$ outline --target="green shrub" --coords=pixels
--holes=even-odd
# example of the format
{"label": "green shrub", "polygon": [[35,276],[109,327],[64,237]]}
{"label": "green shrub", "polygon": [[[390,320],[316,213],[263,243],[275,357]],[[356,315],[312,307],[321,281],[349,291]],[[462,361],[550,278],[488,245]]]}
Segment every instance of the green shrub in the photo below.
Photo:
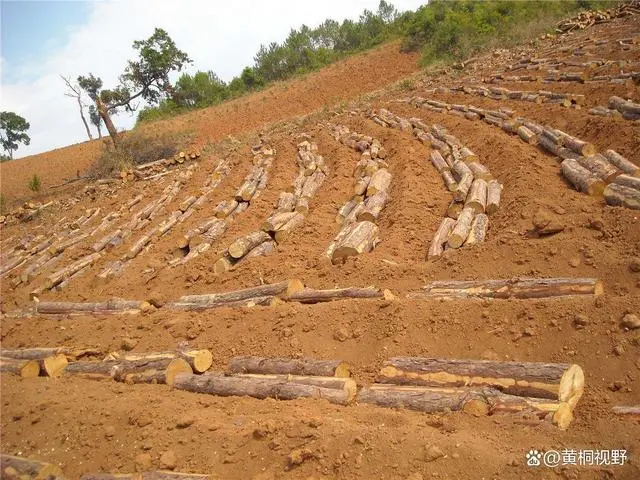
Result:
{"label": "green shrub", "polygon": [[41,182],[39,177],[35,174],[33,174],[33,175],[29,181],[28,186],[31,191],[35,192],[39,192],[41,187]]}

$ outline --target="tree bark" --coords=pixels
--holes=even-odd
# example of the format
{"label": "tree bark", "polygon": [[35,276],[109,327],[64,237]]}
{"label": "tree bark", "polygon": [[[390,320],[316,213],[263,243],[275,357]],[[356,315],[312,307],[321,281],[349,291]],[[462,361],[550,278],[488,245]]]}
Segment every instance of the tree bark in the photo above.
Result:
{"label": "tree bark", "polygon": [[636,177],[640,175],[640,167],[628,160],[624,157],[613,150],[607,150],[604,154],[608,161],[623,172],[625,174]]}
{"label": "tree bark", "polygon": [[630,209],[636,210],[640,210],[640,190],[639,190],[615,183],[611,183],[605,188],[604,193],[605,200],[607,204],[615,206],[623,206]]}
{"label": "tree bark", "polygon": [[590,171],[594,175],[602,180],[606,184],[611,183],[621,172],[607,160],[604,156],[598,154],[587,157],[581,157],[577,159],[578,164]]}
{"label": "tree bark", "polygon": [[458,248],[462,246],[467,238],[471,229],[471,225],[475,216],[475,212],[473,208],[465,206],[458,218],[448,238],[447,245],[451,248]]}
{"label": "tree bark", "polygon": [[453,169],[457,182],[455,190],[453,191],[455,200],[464,201],[466,198],[473,181],[473,174],[467,165],[461,161],[456,161],[453,165]]}
{"label": "tree bark", "polygon": [[537,135],[526,127],[525,126],[521,126],[517,128],[517,132],[520,138],[526,143],[533,145],[537,144]]}
{"label": "tree bark", "polygon": [[185,373],[191,374],[192,370],[189,364],[181,358],[144,359],[128,361],[122,360],[110,360],[99,362],[70,362],[65,370],[65,375],[75,375],[91,379],[113,379],[117,381],[133,384],[138,383],[159,383],[172,385],[176,374]]}
{"label": "tree bark", "polygon": [[359,211],[356,217],[356,221],[364,221],[375,222],[378,218],[382,210],[385,206],[389,198],[387,192],[383,191],[378,191],[378,192],[367,198],[364,203],[364,207]]}
{"label": "tree bark", "polygon": [[277,243],[282,243],[290,234],[294,229],[300,226],[304,223],[305,218],[303,214],[299,212],[295,212],[296,214],[276,231],[272,234],[274,238]]}
{"label": "tree bark", "polygon": [[488,229],[489,221],[487,215],[481,213],[476,215],[471,226],[470,232],[465,242],[465,245],[472,245],[484,242],[486,237],[486,233]]}
{"label": "tree bark", "polygon": [[215,232],[220,231],[218,235],[222,233],[226,228],[226,224],[224,221],[217,218],[210,218],[205,220],[199,224],[195,227],[186,232],[184,236],[178,240],[176,244],[178,248],[185,248],[190,245],[190,240],[194,237],[202,234],[209,231],[215,225],[219,226],[218,227]]}
{"label": "tree bark", "polygon": [[76,314],[94,314],[98,315],[119,314],[137,314],[149,304],[143,301],[131,301],[114,298],[104,302],[52,302],[44,301],[35,303],[35,312],[38,314],[67,314],[71,315]]}
{"label": "tree bark", "polygon": [[478,162],[469,162],[467,165],[471,171],[475,179],[480,179],[488,182],[493,179],[493,177],[488,169],[482,164]]}
{"label": "tree bark", "polygon": [[107,108],[100,98],[99,95],[95,101],[97,110],[104,123],[111,138],[114,144],[114,146],[119,147],[119,140],[117,131],[111,119]]}
{"label": "tree bark", "polygon": [[473,209],[475,214],[484,213],[485,211],[487,200],[487,184],[484,180],[476,179],[473,182],[466,198],[464,206]]}
{"label": "tree bark", "polygon": [[33,378],[40,375],[40,362],[37,360],[28,360],[8,358],[0,357],[0,372],[5,372],[17,375],[23,378]]}
{"label": "tree bark", "polygon": [[[326,388],[317,385],[323,377],[296,377],[288,375],[274,377],[268,376],[255,376],[251,377],[243,376],[222,376],[209,374],[197,375],[182,374],[176,376],[173,387],[177,389],[201,393],[207,393],[220,396],[249,396],[260,399],[269,398],[274,398],[282,400],[290,400],[300,398],[318,398],[325,399],[332,403],[343,405],[348,405],[353,400],[355,393],[350,387],[342,389]],[[331,377],[331,386],[336,378]]]}
{"label": "tree bark", "polygon": [[[19,479],[28,478],[47,480],[63,480],[64,476],[62,470],[56,465],[51,464],[23,457],[13,456],[4,454],[0,454],[0,470],[3,480],[7,473],[7,469],[13,469],[19,474]],[[13,480],[13,477],[6,476],[7,480]]]}
{"label": "tree bark", "polygon": [[260,256],[265,256],[269,255],[275,251],[277,245],[275,241],[269,240],[259,245],[251,250],[244,258],[247,259]]}
{"label": "tree bark", "polygon": [[348,298],[380,298],[384,297],[383,292],[378,289],[372,288],[366,288],[348,287],[350,288],[335,289],[319,290],[307,288],[303,290],[294,293],[287,298],[288,301],[294,301],[302,303],[316,303]]}
{"label": "tree bark", "polygon": [[297,212],[281,212],[272,214],[262,225],[261,229],[266,232],[272,234],[279,230],[291,220],[298,215],[301,215]]}
{"label": "tree bark", "polygon": [[370,180],[366,189],[366,196],[369,197],[380,191],[385,192],[387,191],[391,183],[392,178],[392,174],[388,170],[383,168],[378,170],[372,175]]}
{"label": "tree bark", "polygon": [[94,139],[92,135],[88,124],[85,118],[84,113],[84,107],[81,100],[80,96],[79,95],[76,97],[78,104],[81,118],[86,130],[88,136],[90,141]]}
{"label": "tree bark", "polygon": [[214,209],[214,215],[218,218],[223,219],[229,216],[235,210],[238,205],[238,201],[234,199],[220,202]]}
{"label": "tree bark", "polygon": [[36,348],[14,349],[0,349],[0,357],[29,360],[42,360],[54,356],[62,354],[65,355],[68,361],[75,361],[81,358],[102,356],[102,351],[96,349],[86,348],[62,347],[34,347]]}
{"label": "tree bark", "polygon": [[254,248],[263,243],[271,239],[271,237],[265,231],[256,231],[248,234],[235,240],[228,248],[229,255],[235,259],[239,259],[243,257]]}
{"label": "tree bark", "polygon": [[636,405],[632,406],[615,406],[611,408],[613,414],[624,416],[629,416],[640,417],[640,405]]}
{"label": "tree bark", "polygon": [[295,194],[290,192],[282,192],[279,197],[276,209],[279,212],[291,212],[296,208],[297,198]]}
{"label": "tree bark", "polygon": [[377,380],[380,383],[403,385],[416,385],[432,387],[491,387],[511,395],[551,399],[566,402],[574,408],[584,391],[584,374],[582,368],[576,364],[525,362],[507,362],[483,360],[449,359],[410,357],[394,357],[384,362]]}
{"label": "tree bark", "polygon": [[342,239],[333,252],[332,257],[333,262],[343,261],[350,256],[355,256],[363,253],[367,253],[371,251],[379,241],[378,236],[379,229],[374,223],[366,221],[362,221],[353,224],[347,227],[347,230]]}
{"label": "tree bark", "polygon": [[269,358],[254,356],[243,356],[239,357],[234,357],[230,362],[228,368],[228,373],[239,374],[267,374],[290,375],[332,377],[340,377],[342,378],[350,376],[350,369],[348,365],[342,361],[338,360],[321,360],[306,358],[299,359],[285,358]]}
{"label": "tree bark", "polygon": [[459,281],[449,280],[432,282],[425,286],[421,292],[409,294],[409,298],[441,298],[454,299],[487,298],[507,299],[511,298],[520,299],[546,298],[560,296],[587,295],[600,296],[604,291],[602,281],[594,278],[537,278],[516,277],[508,279]]}
{"label": "tree bark", "polygon": [[187,362],[195,373],[202,373],[208,370],[211,366],[213,362],[213,357],[211,351],[205,349],[201,350],[175,349],[175,351],[165,352],[124,353],[112,352],[107,357],[108,360],[119,360],[128,362],[148,360],[149,361],[165,359],[171,359],[180,358]]}
{"label": "tree bark", "polygon": [[443,246],[447,243],[449,236],[455,225],[456,221],[449,217],[445,217],[442,221],[432,240],[429,250],[427,255],[428,259],[441,256],[444,251]]}

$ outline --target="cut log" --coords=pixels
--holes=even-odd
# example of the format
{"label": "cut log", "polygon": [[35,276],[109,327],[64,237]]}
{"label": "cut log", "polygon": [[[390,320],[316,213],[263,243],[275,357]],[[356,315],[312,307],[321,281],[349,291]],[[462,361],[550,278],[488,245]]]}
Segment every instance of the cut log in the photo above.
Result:
{"label": "cut log", "polygon": [[614,179],[613,183],[636,190],[640,190],[640,177],[632,176],[623,174]]}
{"label": "cut log", "polygon": [[260,297],[277,297],[285,298],[298,291],[302,290],[304,286],[300,280],[292,279],[282,282],[258,286],[230,292],[198,295],[188,295],[180,297],[177,302],[167,304],[167,307],[178,309],[189,309],[209,308],[212,306],[224,306],[230,303],[248,300]]}
{"label": "cut log", "polygon": [[36,302],[34,306],[36,314],[51,314],[56,315],[61,314],[72,315],[93,314],[97,315],[120,314],[136,314],[149,307],[146,301],[131,301],[114,298],[104,302],[52,302],[46,301]]}
{"label": "cut log", "polygon": [[278,212],[290,212],[294,210],[297,202],[297,198],[295,194],[290,192],[282,192],[279,197],[278,202],[276,208]]}
{"label": "cut log", "polygon": [[455,179],[453,175],[450,171],[446,170],[442,172],[442,176],[448,191],[453,192],[455,192],[458,188],[458,184]]}
{"label": "cut log", "polygon": [[23,457],[0,454],[0,474],[2,479],[13,480],[33,479],[36,480],[64,480],[64,475],[59,466]]}
{"label": "cut log", "polygon": [[82,258],[62,269],[50,275],[45,282],[45,287],[49,290],[60,283],[70,276],[87,266],[91,265],[101,257],[101,253],[95,252]]}
{"label": "cut log", "polygon": [[359,195],[365,195],[368,186],[371,179],[372,178],[368,176],[364,176],[357,179],[354,185],[353,189],[354,195],[358,196]]}
{"label": "cut log", "polygon": [[80,242],[89,236],[89,232],[84,234],[76,235],[66,240],[60,242],[49,247],[47,251],[53,256],[60,254],[68,248]]}
{"label": "cut log", "polygon": [[614,406],[611,410],[615,415],[640,417],[640,405],[633,406]]}
{"label": "cut log", "polygon": [[450,171],[449,166],[440,153],[436,150],[432,150],[430,153],[431,162],[438,172],[441,174],[445,171]]}
{"label": "cut log", "polygon": [[391,408],[405,408],[430,413],[453,411],[462,411],[474,416],[479,416],[499,414],[515,414],[525,416],[533,416],[540,419],[548,420],[562,429],[566,429],[573,419],[572,410],[568,403],[555,400],[526,397],[505,394],[494,388],[456,388],[413,386],[405,386],[381,384],[375,384],[368,388],[363,388],[359,393],[356,400],[360,403],[366,403]]}
{"label": "cut log", "polygon": [[584,156],[591,156],[596,154],[596,150],[593,144],[587,142],[574,137],[560,130],[556,129],[555,128],[554,132],[562,137],[562,145]]}
{"label": "cut log", "polygon": [[533,145],[537,144],[537,135],[526,127],[525,126],[521,126],[517,128],[517,132],[521,139],[526,143]]}
{"label": "cut log", "polygon": [[392,174],[386,169],[383,168],[378,170],[372,175],[367,187],[366,192],[367,197],[371,197],[378,192],[386,192],[390,186],[392,178]]}
{"label": "cut log", "polygon": [[345,219],[353,210],[360,202],[356,200],[352,199],[345,203],[338,211],[336,218],[336,223],[343,223]]}
{"label": "cut log", "polygon": [[484,242],[486,237],[486,233],[488,229],[489,221],[488,216],[482,213],[476,215],[471,226],[471,229],[467,238],[464,245],[472,245]]}
{"label": "cut log", "polygon": [[230,270],[235,266],[238,261],[229,255],[226,251],[214,264],[213,271],[214,269],[214,274],[218,275],[226,272]]}
{"label": "cut log", "polygon": [[482,164],[478,162],[471,162],[467,164],[473,175],[474,179],[479,179],[487,181],[492,180],[492,176],[488,169]]}
{"label": "cut log", "polygon": [[639,190],[615,183],[613,183],[604,188],[604,196],[607,204],[615,206],[623,206],[630,209],[636,210],[640,210],[640,190]]}
{"label": "cut log", "polygon": [[283,228],[286,224],[296,216],[301,215],[297,212],[279,212],[271,215],[262,225],[261,229],[266,232],[270,233],[274,233],[279,230]]}
{"label": "cut log", "polygon": [[467,165],[461,161],[456,161],[453,165],[453,171],[457,181],[456,189],[453,191],[454,199],[461,201],[465,200],[473,181],[473,174]]}
{"label": "cut log", "polygon": [[271,239],[271,237],[265,231],[255,231],[237,239],[229,246],[228,250],[229,254],[232,258],[239,259],[243,257],[251,250],[261,244]]}
{"label": "cut log", "polygon": [[605,186],[604,182],[578,163],[578,161],[573,159],[565,159],[561,164],[561,171],[563,175],[574,187],[577,190],[592,196],[599,196],[603,194]]}
{"label": "cut log", "polygon": [[487,200],[485,209],[485,213],[489,214],[493,214],[498,210],[500,202],[502,189],[504,187],[496,180],[492,180],[487,183]]}
{"label": "cut log", "polygon": [[131,384],[140,383],[159,383],[171,385],[176,375],[180,373],[193,373],[190,365],[181,358],[162,358],[158,359],[144,359],[128,361],[122,360],[110,360],[99,362],[70,362],[64,372],[65,375],[72,375],[90,379],[110,379]]}
{"label": "cut log", "polygon": [[[274,398],[282,400],[290,400],[298,398],[312,398],[325,399],[332,403],[343,405],[348,405],[353,399],[355,395],[350,383],[348,388],[342,389],[326,388],[313,384],[320,382],[323,377],[300,377],[300,382],[307,378],[311,384],[295,383],[296,377],[286,375],[280,376],[227,376],[207,374],[199,375],[180,374],[176,376],[173,387],[177,389],[200,393],[206,393],[221,396],[248,396],[261,399],[268,398]],[[335,377],[330,377],[331,382],[335,381]]]}
{"label": "cut log", "polygon": [[259,245],[246,254],[244,258],[247,259],[256,257],[261,256],[266,256],[271,254],[276,250],[277,245],[275,241],[269,240]]}
{"label": "cut log", "polygon": [[458,218],[464,207],[464,202],[459,202],[455,200],[452,200],[447,208],[447,212],[446,212],[448,217],[454,220]]}
{"label": "cut log", "polygon": [[33,378],[40,375],[40,362],[36,360],[17,359],[0,357],[0,372],[10,373],[25,378]]}
{"label": "cut log", "polygon": [[448,238],[447,245],[451,248],[457,248],[461,247],[469,235],[472,223],[475,216],[475,212],[473,208],[465,206],[458,218]]}
{"label": "cut log", "polygon": [[326,176],[322,171],[316,171],[308,177],[307,177],[301,191],[301,196],[307,198],[312,198],[316,192],[325,180]]}
{"label": "cut log", "polygon": [[119,360],[128,362],[141,361],[147,360],[148,361],[164,359],[170,359],[181,358],[187,362],[195,373],[202,373],[208,370],[211,366],[213,362],[213,357],[211,351],[206,349],[200,350],[177,349],[176,351],[166,352],[148,352],[136,354],[137,353],[123,353],[113,352],[108,355],[106,360]]}
{"label": "cut log", "polygon": [[195,227],[191,229],[181,238],[177,241],[176,246],[179,248],[185,248],[189,245],[190,239],[207,231],[215,225],[220,224],[224,224],[226,228],[226,224],[224,221],[217,218],[210,218],[205,220],[199,224]]}
{"label": "cut log", "polygon": [[300,226],[304,223],[305,218],[302,213],[296,212],[295,216],[294,216],[277,230],[273,235],[274,238],[277,243],[282,243],[290,234],[294,229]]}
{"label": "cut log", "polygon": [[434,387],[463,387],[475,386],[495,388],[506,394],[528,397],[546,398],[568,403],[573,409],[584,391],[584,374],[582,368],[576,364],[524,362],[507,362],[484,360],[450,359],[410,357],[394,357],[384,362],[377,380],[380,383],[388,383],[402,385],[416,385]]}
{"label": "cut log", "polygon": [[241,373],[226,378],[239,378],[256,379],[260,381],[265,380],[273,380],[304,385],[315,386],[324,388],[344,391],[347,395],[347,405],[355,399],[357,392],[356,382],[348,376],[336,376],[332,375],[326,376],[309,375],[279,374],[267,374]]}
{"label": "cut log", "polygon": [[99,252],[106,248],[107,246],[112,245],[117,238],[121,237],[122,233],[122,229],[118,229],[105,236],[100,240],[92,245],[91,249],[95,252]]}
{"label": "cut log", "polygon": [[604,154],[610,163],[616,167],[624,173],[631,176],[640,176],[640,167],[628,160],[624,157],[613,150],[607,150]]}
{"label": "cut log", "polygon": [[61,375],[68,364],[67,356],[61,353],[54,355],[38,360],[40,367],[40,373],[42,376],[57,377]]}
{"label": "cut log", "polygon": [[602,180],[606,184],[611,183],[621,172],[614,166],[602,155],[597,154],[592,156],[578,158],[577,161],[580,165],[590,171],[594,175]]}
{"label": "cut log", "polygon": [[236,201],[241,202],[241,201],[248,202],[252,199],[255,194],[262,175],[266,173],[261,167],[254,172],[252,172],[251,178],[247,179],[240,187],[236,193],[234,197]]}
{"label": "cut log", "polygon": [[604,291],[603,282],[594,278],[537,278],[515,277],[510,279],[488,280],[456,281],[452,280],[432,282],[425,286],[422,291],[409,294],[408,298],[434,298],[457,299],[487,298],[506,299],[512,298],[517,299],[523,299],[546,298],[560,296],[589,295],[600,296]]}
{"label": "cut log", "polygon": [[356,217],[357,222],[364,221],[375,222],[388,201],[389,197],[386,191],[379,191],[366,199],[364,203],[364,207],[359,211]]}
{"label": "cut log", "polygon": [[238,205],[238,201],[234,199],[220,202],[214,209],[214,215],[218,218],[223,219],[227,217],[235,210]]}
{"label": "cut log", "polygon": [[444,251],[444,246],[448,241],[450,235],[456,223],[452,218],[446,217],[442,221],[433,238],[427,255],[428,259],[441,256]]}
{"label": "cut log", "polygon": [[294,301],[302,303],[315,303],[326,302],[340,299],[351,298],[380,298],[384,297],[383,292],[375,288],[361,288],[352,287],[348,288],[320,290],[306,288],[302,290],[294,293],[287,298],[288,301]]}
{"label": "cut log", "polygon": [[15,349],[4,349],[0,350],[0,357],[29,360],[43,360],[50,357],[62,354],[66,357],[68,361],[75,361],[80,358],[91,357],[96,357],[101,355],[102,351],[97,349],[87,348],[61,347],[39,347],[35,348]]}
{"label": "cut log", "polygon": [[345,261],[348,257],[370,252],[376,246],[379,241],[378,236],[379,229],[373,222],[363,221],[350,225],[340,243],[333,252],[332,256],[332,260],[335,264],[339,261]]}
{"label": "cut log", "polygon": [[253,356],[242,356],[240,357],[234,357],[230,362],[228,368],[228,372],[235,374],[267,374],[290,375],[308,376],[337,377],[345,378],[350,376],[350,369],[347,364],[339,360],[320,360],[305,358],[300,359],[284,358],[269,358]]}
{"label": "cut log", "polygon": [[465,208],[471,208],[475,214],[484,213],[487,201],[487,183],[483,180],[479,179],[475,179],[472,184],[465,201]]}

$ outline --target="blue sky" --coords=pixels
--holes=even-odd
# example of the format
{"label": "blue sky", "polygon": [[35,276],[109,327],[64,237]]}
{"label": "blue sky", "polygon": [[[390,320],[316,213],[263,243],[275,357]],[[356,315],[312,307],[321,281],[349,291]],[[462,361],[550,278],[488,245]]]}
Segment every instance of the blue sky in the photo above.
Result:
{"label": "blue sky", "polygon": [[[224,81],[229,81],[246,67],[253,64],[253,58],[261,44],[284,41],[291,29],[306,25],[313,28],[329,18],[341,21],[347,18],[357,20],[364,9],[377,10],[379,0],[192,0],[86,0],[82,1],[22,0],[0,0],[2,69],[0,95],[1,109],[19,114],[30,123],[31,145],[18,148],[15,159],[87,140],[75,100],[64,95],[65,87],[60,75],[73,79],[91,72],[100,77],[107,88],[116,85],[128,59],[133,58],[132,41],[147,39],[157,26],[165,29],[179,48],[187,53],[193,60],[186,72],[214,70]],[[136,116],[122,113],[113,119],[117,129],[131,129]],[[425,0],[390,0],[401,11],[417,9]]]}
{"label": "blue sky", "polygon": [[29,75],[35,75],[26,73],[20,78],[18,71],[20,65],[38,63],[42,62],[46,55],[50,54],[63,47],[68,38],[68,32],[75,27],[79,27],[87,21],[91,6],[89,1],[23,0],[2,0],[0,4],[1,21],[0,38],[1,53],[4,61],[2,72],[2,83],[15,81],[21,79],[28,80]]}

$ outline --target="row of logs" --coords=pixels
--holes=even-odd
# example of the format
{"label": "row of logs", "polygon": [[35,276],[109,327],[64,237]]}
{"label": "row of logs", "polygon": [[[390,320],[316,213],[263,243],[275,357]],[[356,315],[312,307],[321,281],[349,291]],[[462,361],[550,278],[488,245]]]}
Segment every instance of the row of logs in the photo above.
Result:
{"label": "row of logs", "polygon": [[137,165],[133,168],[125,169],[120,172],[120,177],[123,181],[144,180],[149,180],[161,177],[169,173],[167,170],[168,167],[178,164],[183,164],[189,160],[194,160],[201,157],[200,151],[195,150],[186,152],[182,151],[170,158],[166,159],[165,158],[143,164]]}
{"label": "row of logs", "polygon": [[609,98],[608,107],[599,106],[589,110],[590,114],[602,116],[622,116],[622,118],[629,120],[640,120],[640,104],[615,96]]}
{"label": "row of logs", "polygon": [[225,232],[229,222],[249,208],[251,201],[258,197],[268,184],[269,178],[269,172],[273,164],[276,152],[261,135],[260,142],[252,147],[252,169],[245,177],[242,184],[238,188],[233,198],[219,202],[213,209],[213,216],[204,220],[189,230],[177,240],[176,247],[187,254],[169,262],[170,265],[183,265],[208,251],[211,247]]}
{"label": "row of logs", "polygon": [[266,256],[274,252],[278,244],[282,243],[294,230],[303,224],[309,209],[309,203],[325,180],[328,173],[328,168],[322,156],[318,154],[317,144],[305,140],[297,145],[297,153],[296,160],[298,167],[298,174],[287,191],[281,192],[274,210],[263,223],[260,230],[249,233],[234,240],[214,264],[214,273],[218,274],[226,272],[243,260],[258,256]]}
{"label": "row of logs", "polygon": [[380,215],[390,199],[390,189],[392,178],[387,161],[387,151],[379,140],[370,136],[350,131],[348,127],[341,125],[332,125],[332,136],[342,144],[359,152],[360,158],[353,171],[354,184],[352,197],[339,208],[335,221],[341,225],[341,229],[329,246],[326,252],[327,257],[335,264],[343,262],[349,257],[355,256],[372,251],[379,242],[379,229],[376,223]]}
{"label": "row of logs", "polygon": [[593,144],[582,140],[558,129],[538,124],[523,117],[510,118],[504,115],[496,116],[497,112],[484,110],[473,106],[449,104],[434,100],[426,100],[420,97],[414,97],[409,101],[413,104],[446,113],[459,114],[462,107],[467,110],[463,115],[469,119],[481,119],[490,124],[498,127],[507,133],[517,135],[526,143],[539,146],[545,150],[561,158],[561,173],[576,190],[590,195],[599,196],[604,194],[605,200],[608,204],[616,206],[620,205],[632,209],[640,209],[640,194],[636,186],[639,167],[613,150],[608,150],[603,154],[598,154]]}
{"label": "row of logs", "polygon": [[[500,201],[502,186],[491,174],[474,153],[443,127],[439,125],[428,127],[418,118],[405,119],[381,108],[378,113],[372,112],[372,120],[391,126],[406,125],[405,130],[411,130],[416,138],[433,149],[430,154],[431,162],[442,177],[446,187],[452,194],[453,198],[444,218],[434,236],[427,254],[428,259],[441,256],[445,248],[459,248],[464,245],[471,245],[484,242],[489,224],[488,214],[494,213],[498,208]],[[437,105],[432,108],[442,108]]]}
{"label": "row of logs", "polygon": [[640,78],[640,72],[631,72],[614,75],[602,75],[590,76],[588,72],[581,71],[573,72],[563,72],[556,70],[549,70],[548,75],[541,79],[535,76],[528,75],[526,76],[505,76],[501,74],[494,75],[488,79],[484,79],[483,82],[491,84],[495,83],[504,82],[520,83],[521,82],[537,82],[542,81],[542,83],[568,82],[587,83],[607,82],[615,84],[623,84],[632,87]]}
{"label": "row of logs", "polygon": [[633,1],[620,4],[616,8],[602,11],[600,10],[590,10],[582,11],[575,16],[571,18],[560,21],[556,26],[556,33],[566,34],[576,29],[581,30],[594,25],[609,22],[615,18],[620,18],[640,14],[640,2],[633,0]]}
{"label": "row of logs", "polygon": [[459,92],[491,98],[497,100],[519,100],[531,102],[538,104],[557,104],[568,108],[573,106],[579,108],[584,100],[584,95],[579,94],[561,93],[542,90],[537,91],[513,90],[501,87],[491,87],[487,88],[480,86],[472,86],[460,85],[450,89],[443,87],[436,88],[434,93],[454,93]]}

